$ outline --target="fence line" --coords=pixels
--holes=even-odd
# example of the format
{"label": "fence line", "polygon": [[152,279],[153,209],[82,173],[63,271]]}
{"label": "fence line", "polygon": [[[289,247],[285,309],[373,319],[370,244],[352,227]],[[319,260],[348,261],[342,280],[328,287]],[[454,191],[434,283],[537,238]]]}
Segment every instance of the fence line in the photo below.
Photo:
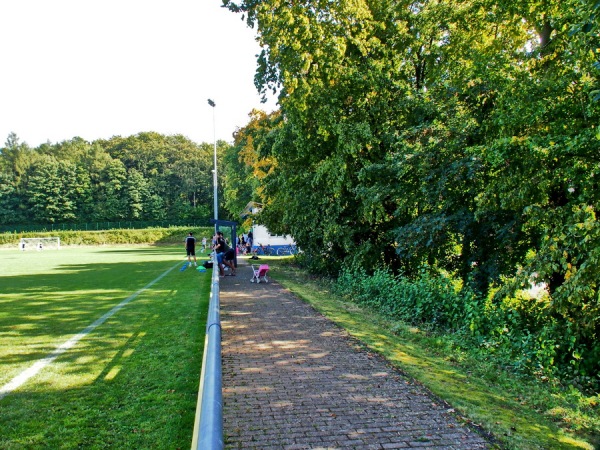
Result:
{"label": "fence line", "polygon": [[206,332],[203,359],[191,450],[218,450],[223,449],[223,414],[222,391],[221,344],[220,301],[219,272],[217,262],[214,260],[212,272],[212,284],[210,301],[206,327]]}

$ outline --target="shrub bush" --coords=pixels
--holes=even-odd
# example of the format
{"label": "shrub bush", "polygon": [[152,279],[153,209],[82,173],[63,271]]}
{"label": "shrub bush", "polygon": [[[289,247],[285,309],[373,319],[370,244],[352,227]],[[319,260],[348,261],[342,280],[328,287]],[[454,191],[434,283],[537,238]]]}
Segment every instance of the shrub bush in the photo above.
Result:
{"label": "shrub bush", "polygon": [[401,275],[395,275],[384,269],[376,269],[373,275],[369,276],[364,269],[344,269],[336,283],[336,291],[345,296],[354,298],[356,302],[375,309],[390,318],[405,321],[412,324],[429,324],[447,329],[454,329],[469,328],[471,320],[480,316],[480,305],[471,301],[475,297],[467,295],[458,288],[449,277],[442,274],[432,274],[429,270],[423,269],[417,279],[409,279]]}
{"label": "shrub bush", "polygon": [[447,333],[452,333],[461,346],[468,346],[481,352],[486,358],[492,355],[503,366],[544,379],[557,376],[582,388],[596,390],[600,389],[600,344],[582,342],[574,329],[576,325],[552,313],[551,300],[547,294],[539,298],[534,298],[522,291],[513,296],[495,296],[493,292],[486,298],[479,297],[468,288],[461,286],[445,273],[437,273],[425,267],[417,278],[410,279],[402,275],[395,275],[384,269],[377,269],[369,276],[364,268],[344,268],[334,284],[335,291],[348,299],[375,310],[389,318]]}

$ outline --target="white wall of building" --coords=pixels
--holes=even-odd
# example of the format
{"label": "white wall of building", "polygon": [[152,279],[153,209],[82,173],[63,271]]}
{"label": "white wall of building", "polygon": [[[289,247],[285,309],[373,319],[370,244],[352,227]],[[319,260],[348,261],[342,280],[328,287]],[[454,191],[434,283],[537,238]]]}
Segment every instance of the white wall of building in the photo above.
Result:
{"label": "white wall of building", "polygon": [[253,248],[261,245],[266,246],[268,245],[275,249],[279,247],[291,245],[296,245],[292,237],[288,235],[283,236],[279,235],[271,235],[266,227],[262,225],[253,225],[252,229],[253,235]]}

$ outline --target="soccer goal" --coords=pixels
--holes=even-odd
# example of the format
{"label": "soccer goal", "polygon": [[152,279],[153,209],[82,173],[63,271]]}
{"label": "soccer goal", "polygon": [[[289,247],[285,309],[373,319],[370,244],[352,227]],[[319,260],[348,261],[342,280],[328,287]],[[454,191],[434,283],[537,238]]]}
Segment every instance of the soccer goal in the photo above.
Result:
{"label": "soccer goal", "polygon": [[21,251],[30,250],[37,250],[39,251],[47,249],[60,249],[60,237],[39,237],[37,238],[23,238],[20,240],[19,247]]}

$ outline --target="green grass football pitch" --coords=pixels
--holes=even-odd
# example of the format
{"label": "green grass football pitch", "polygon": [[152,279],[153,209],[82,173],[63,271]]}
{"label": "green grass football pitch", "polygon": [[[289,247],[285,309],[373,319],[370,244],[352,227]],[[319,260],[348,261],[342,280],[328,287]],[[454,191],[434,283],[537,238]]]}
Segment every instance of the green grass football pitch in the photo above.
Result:
{"label": "green grass football pitch", "polygon": [[120,246],[36,251],[0,250],[0,449],[66,448],[188,448],[192,437],[210,287],[210,271],[201,273],[191,268],[181,271],[185,256],[182,247],[124,247]]}

